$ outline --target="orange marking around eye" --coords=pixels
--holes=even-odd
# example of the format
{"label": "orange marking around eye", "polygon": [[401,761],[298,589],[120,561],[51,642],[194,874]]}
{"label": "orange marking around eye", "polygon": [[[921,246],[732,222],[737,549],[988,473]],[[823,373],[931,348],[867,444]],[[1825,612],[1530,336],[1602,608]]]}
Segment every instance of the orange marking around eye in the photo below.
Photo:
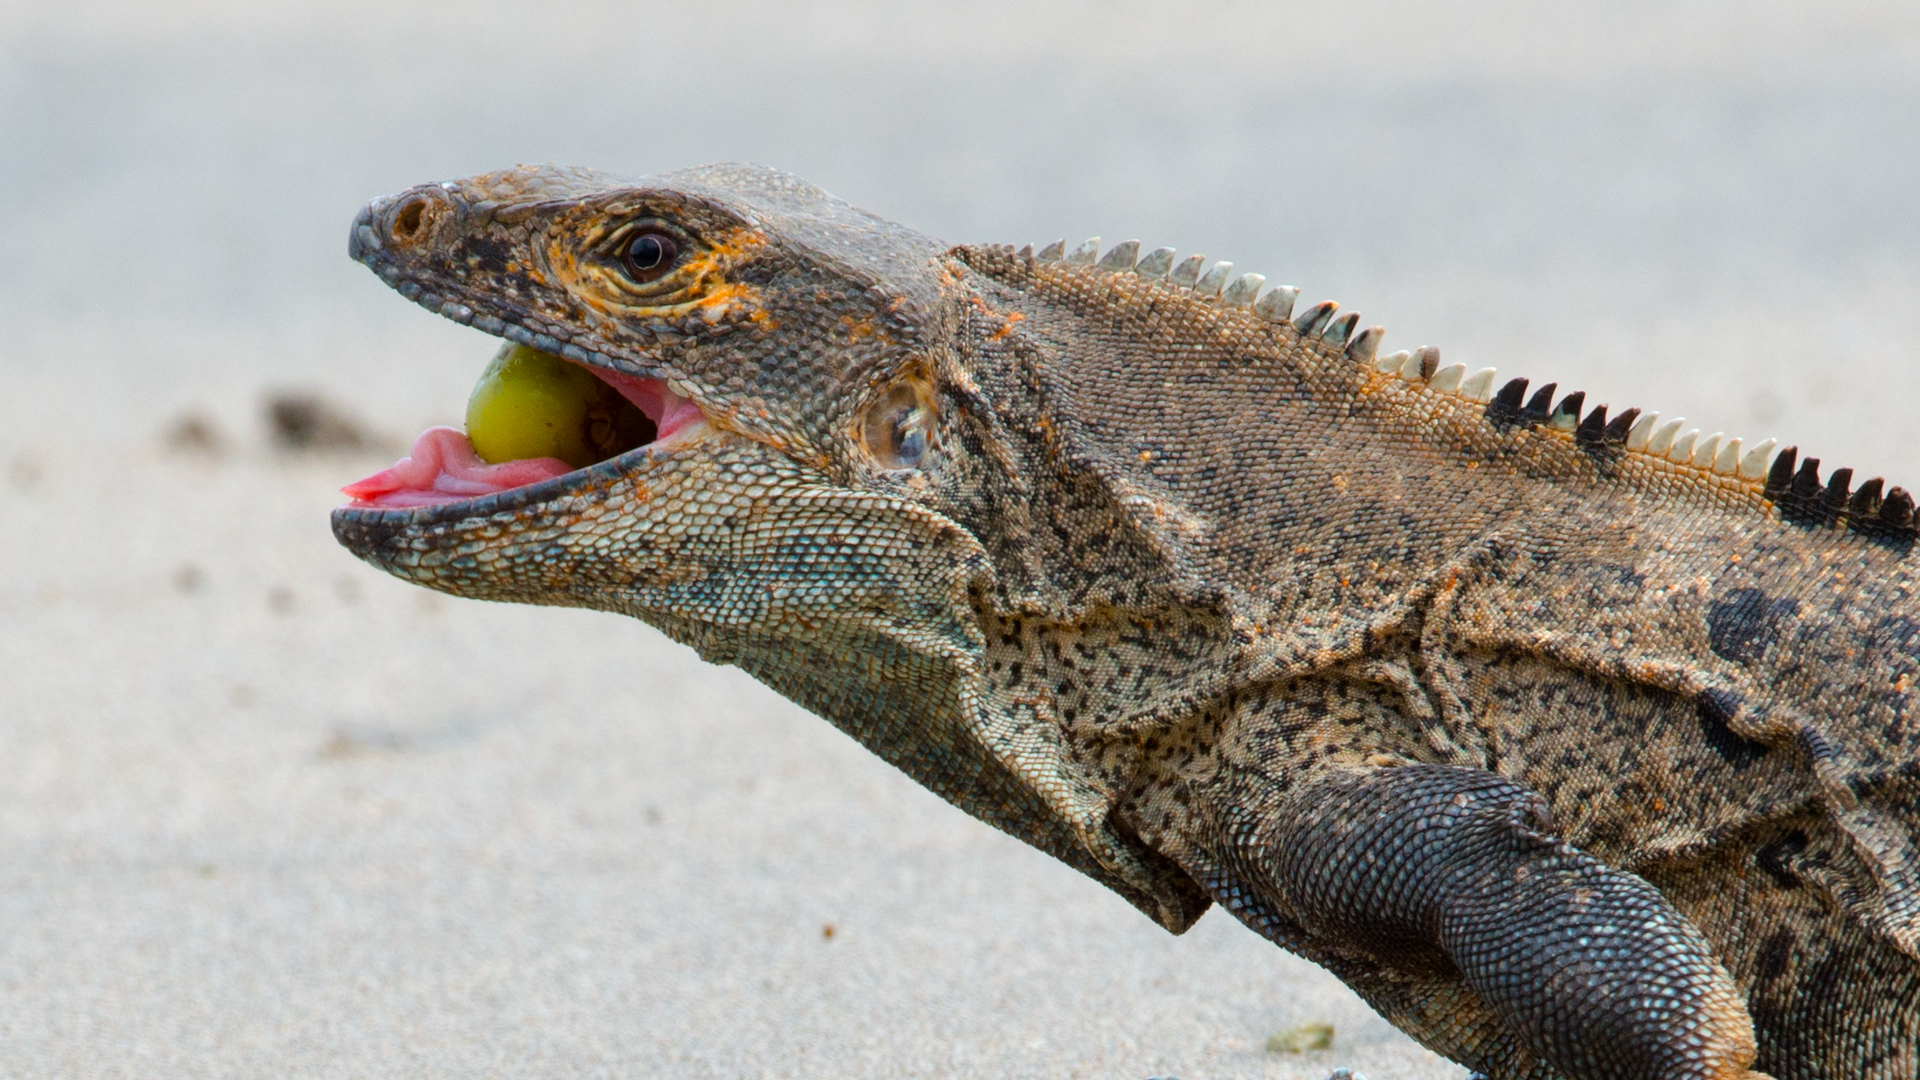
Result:
{"label": "orange marking around eye", "polygon": [[694,279],[689,291],[695,294],[695,298],[679,307],[698,309],[712,317],[725,312],[739,310],[758,310],[763,307],[759,290],[728,279],[734,267],[768,243],[766,235],[758,230],[739,229],[719,239],[687,263],[682,273],[690,274]]}
{"label": "orange marking around eye", "polygon": [[743,308],[760,309],[760,292],[752,287],[732,282],[716,285],[704,296],[683,306],[716,314]]}
{"label": "orange marking around eye", "polygon": [[1001,340],[1012,334],[1017,323],[1024,320],[1026,316],[1020,312],[1014,312],[1004,316],[1004,323],[1002,327],[991,335],[991,340]]}
{"label": "orange marking around eye", "polygon": [[738,229],[719,238],[687,262],[679,273],[692,275],[695,282],[694,287],[697,291],[712,278],[722,278],[746,257],[767,245],[766,235],[754,229]]}
{"label": "orange marking around eye", "polygon": [[623,288],[615,273],[597,257],[582,258],[581,253],[597,243],[604,220],[592,214],[583,214],[585,220],[557,221],[547,241],[547,263],[568,293],[585,307],[612,318],[639,316],[674,318],[697,312],[712,323],[725,314],[737,312],[748,315],[764,308],[760,291],[730,279],[733,269],[769,244],[768,236],[757,229],[739,228],[715,237],[675,271],[672,278],[685,285],[651,303]]}

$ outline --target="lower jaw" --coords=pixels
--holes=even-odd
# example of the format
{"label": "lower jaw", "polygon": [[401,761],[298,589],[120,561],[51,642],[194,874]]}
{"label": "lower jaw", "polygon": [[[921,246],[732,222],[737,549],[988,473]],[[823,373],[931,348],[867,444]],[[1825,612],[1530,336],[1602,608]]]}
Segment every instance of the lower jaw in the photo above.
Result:
{"label": "lower jaw", "polygon": [[509,521],[524,524],[562,520],[583,500],[593,501],[625,494],[649,500],[663,470],[672,470],[699,444],[720,433],[710,425],[702,423],[678,433],[668,445],[648,444],[601,462],[553,477],[482,494],[442,493],[447,497],[411,503],[351,500],[332,509],[331,523],[336,539],[358,557],[415,581],[420,579],[395,567],[412,566],[419,560],[446,562],[446,552],[431,556],[428,549],[445,549],[449,537],[470,535],[463,530]]}

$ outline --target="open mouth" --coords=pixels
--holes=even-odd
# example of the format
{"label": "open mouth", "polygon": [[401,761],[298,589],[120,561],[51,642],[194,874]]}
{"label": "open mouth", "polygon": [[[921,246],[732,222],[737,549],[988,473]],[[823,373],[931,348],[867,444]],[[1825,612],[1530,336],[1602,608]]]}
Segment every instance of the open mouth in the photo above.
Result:
{"label": "open mouth", "polygon": [[633,450],[664,448],[704,429],[704,417],[697,405],[669,389],[664,380],[634,376],[579,364],[525,345],[509,343],[502,348],[479,381],[468,404],[465,432],[449,427],[433,427],[417,437],[410,455],[391,467],[341,489],[350,499],[349,508],[401,509],[454,503],[528,486],[576,472]]}

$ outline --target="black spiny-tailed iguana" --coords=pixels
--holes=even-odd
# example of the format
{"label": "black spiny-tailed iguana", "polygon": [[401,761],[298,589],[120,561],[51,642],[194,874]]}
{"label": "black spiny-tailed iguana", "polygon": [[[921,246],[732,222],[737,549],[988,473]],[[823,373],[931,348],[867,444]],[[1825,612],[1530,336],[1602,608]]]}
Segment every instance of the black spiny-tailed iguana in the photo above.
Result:
{"label": "black spiny-tailed iguana", "polygon": [[1322,963],[1423,1044],[1495,1078],[1880,1078],[1920,1076],[1920,588],[1911,497],[1807,460],[1603,407],[1437,363],[1436,351],[1379,355],[1379,334],[1328,302],[1295,314],[1295,292],[1161,249],[952,247],[863,213],[788,175],[721,165],[632,182],[569,167],[519,168],[376,199],[353,223],[351,254],[429,310],[590,370],[645,418],[594,422],[588,462],[482,460],[459,431],[428,432],[410,460],[353,487],[332,525],[352,552],[393,574],[454,595],[627,612],[817,712],[959,807],[1092,875],[1177,933],[1216,901],[1275,943]]}

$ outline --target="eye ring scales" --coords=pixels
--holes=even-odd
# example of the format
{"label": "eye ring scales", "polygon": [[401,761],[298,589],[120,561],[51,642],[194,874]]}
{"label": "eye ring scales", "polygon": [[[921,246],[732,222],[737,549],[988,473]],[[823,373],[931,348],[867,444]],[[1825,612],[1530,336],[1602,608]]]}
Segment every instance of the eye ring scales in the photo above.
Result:
{"label": "eye ring scales", "polygon": [[624,244],[621,256],[622,265],[629,277],[636,283],[645,284],[658,280],[673,268],[678,254],[678,245],[674,238],[662,232],[649,230],[638,233]]}

